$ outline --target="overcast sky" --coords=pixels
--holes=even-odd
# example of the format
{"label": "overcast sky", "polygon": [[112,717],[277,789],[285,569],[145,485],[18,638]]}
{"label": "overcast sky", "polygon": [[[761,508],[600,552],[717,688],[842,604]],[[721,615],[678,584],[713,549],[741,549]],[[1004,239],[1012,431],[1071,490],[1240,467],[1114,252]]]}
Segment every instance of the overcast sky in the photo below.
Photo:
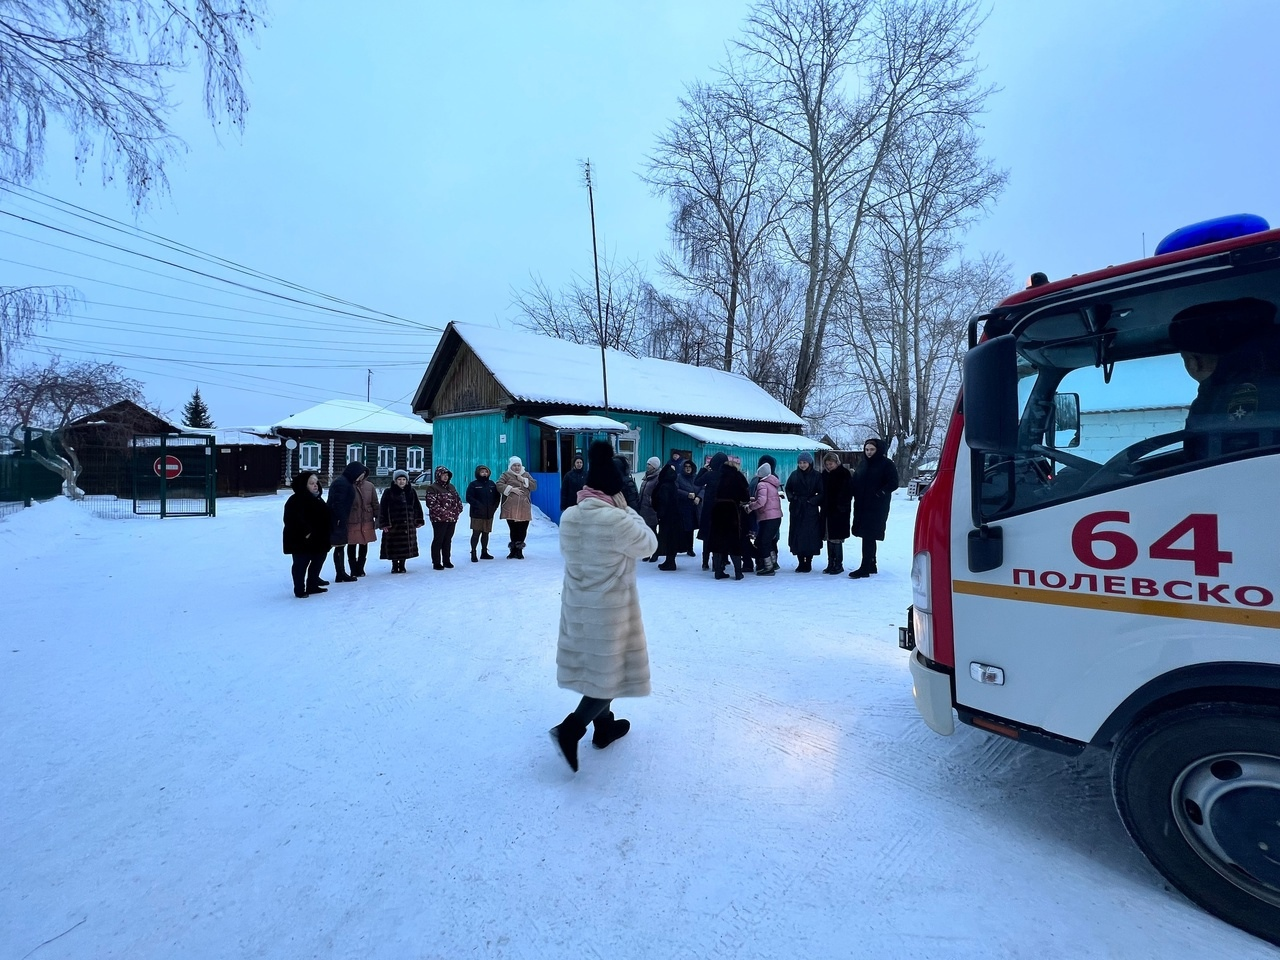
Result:
{"label": "overcast sky", "polygon": [[[733,0],[662,0],[637,4],[495,1],[484,7],[392,0],[361,9],[339,0],[271,0],[269,26],[246,51],[250,108],[244,137],[215,136],[199,110],[199,87],[174,121],[190,152],[169,167],[171,190],[137,218],[124,191],[103,185],[95,164],[77,181],[66,141],[54,139],[36,190],[180,243],[385,315],[381,322],[290,308],[277,299],[190,274],[116,250],[13,218],[12,213],[177,262],[176,254],[56,211],[41,200],[1,193],[0,283],[68,283],[82,299],[71,318],[50,324],[17,360],[42,360],[44,351],[114,360],[145,383],[148,401],[176,414],[198,383],[218,425],[268,424],[328,398],[372,398],[404,413],[439,333],[449,319],[512,326],[512,293],[538,274],[554,289],[591,270],[591,233],[580,162],[592,159],[602,254],[651,266],[667,242],[668,207],[637,177],[686,84],[711,77],[750,6]],[[976,50],[987,80],[999,87],[984,118],[986,152],[1012,176],[996,210],[967,238],[971,252],[1000,251],[1018,279],[1037,269],[1057,277],[1139,257],[1179,224],[1249,210],[1280,224],[1280,189],[1274,150],[1280,5],[1269,0],[1030,3],[996,0]],[[223,278],[231,268],[180,260]]]}

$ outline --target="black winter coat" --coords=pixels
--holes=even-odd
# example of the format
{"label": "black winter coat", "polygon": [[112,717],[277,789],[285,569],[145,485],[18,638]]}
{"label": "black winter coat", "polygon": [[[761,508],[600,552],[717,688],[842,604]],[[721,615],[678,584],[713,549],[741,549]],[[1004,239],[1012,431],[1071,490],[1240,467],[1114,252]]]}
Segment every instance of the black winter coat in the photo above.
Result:
{"label": "black winter coat", "polygon": [[899,485],[899,480],[895,465],[886,455],[887,444],[879,438],[868,441],[877,447],[877,456],[863,459],[856,468],[854,475],[854,507],[852,525],[852,533],[854,537],[884,540],[892,495]]}
{"label": "black winter coat", "polygon": [[639,493],[628,461],[623,456],[618,456],[613,459],[622,479],[622,491],[626,500],[628,507],[639,513]]}
{"label": "black winter coat", "polygon": [[701,503],[699,508],[698,539],[706,541],[710,535],[712,510],[717,494],[722,468],[729,461],[725,453],[718,453],[713,456],[711,465],[699,474],[700,480],[694,480],[700,491]]}
{"label": "black winter coat", "polygon": [[306,473],[294,477],[293,486],[294,492],[286,501],[283,513],[283,553],[288,554],[324,554],[329,550],[330,524],[330,510],[321,496],[311,494],[306,488]]}
{"label": "black winter coat", "polygon": [[695,498],[698,494],[698,489],[695,485],[695,478],[693,474],[684,472],[682,466],[676,477],[676,484],[679,495],[679,506],[684,530],[689,533],[698,527],[698,505]]}
{"label": "black winter coat", "polygon": [[652,502],[657,521],[658,548],[657,554],[667,556],[682,552],[687,534],[681,506],[681,500],[688,502],[687,496],[678,489],[675,469],[669,464],[664,466],[658,475],[652,496]]}
{"label": "black winter coat", "polygon": [[341,475],[334,479],[329,491],[328,506],[330,513],[330,545],[343,545],[348,543],[348,520],[355,498],[355,482],[369,471],[364,465],[357,462],[353,462],[346,465]]}
{"label": "black winter coat", "polygon": [[585,485],[586,479],[586,470],[572,469],[564,474],[561,480],[560,508],[562,512],[577,504],[577,495]]}
{"label": "black winter coat", "polygon": [[417,493],[411,485],[407,485],[402,489],[395,482],[383,492],[379,513],[379,525],[385,532],[381,540],[380,559],[401,560],[418,557],[417,529],[424,525],[424,512]]}
{"label": "black winter coat", "polygon": [[710,537],[706,540],[713,553],[740,555],[744,536],[747,530],[747,514],[744,508],[750,497],[747,479],[737,468],[727,464],[720,469],[710,516]]}
{"label": "black winter coat", "polygon": [[479,519],[492,519],[500,503],[500,497],[496,484],[491,478],[480,479],[478,475],[479,469],[477,467],[477,477],[466,487],[465,500],[469,507],[469,517]]}
{"label": "black winter coat", "polygon": [[789,516],[788,546],[794,556],[816,556],[822,551],[823,539],[819,511],[821,479],[814,467],[804,470],[797,469],[792,472],[785,485]]}
{"label": "black winter coat", "polygon": [[823,538],[829,541],[843,541],[850,536],[853,489],[853,474],[841,463],[834,469],[829,471],[824,468],[820,477],[820,516]]}

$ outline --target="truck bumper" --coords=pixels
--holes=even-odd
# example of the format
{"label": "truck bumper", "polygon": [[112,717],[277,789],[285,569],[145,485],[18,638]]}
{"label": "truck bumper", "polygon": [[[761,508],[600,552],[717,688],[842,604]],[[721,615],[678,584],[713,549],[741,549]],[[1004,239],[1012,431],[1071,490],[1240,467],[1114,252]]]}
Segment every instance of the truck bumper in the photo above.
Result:
{"label": "truck bumper", "polygon": [[912,691],[917,710],[930,728],[941,735],[951,735],[955,728],[952,706],[952,678],[950,673],[927,661],[918,650],[912,652],[910,659],[910,670],[913,684]]}

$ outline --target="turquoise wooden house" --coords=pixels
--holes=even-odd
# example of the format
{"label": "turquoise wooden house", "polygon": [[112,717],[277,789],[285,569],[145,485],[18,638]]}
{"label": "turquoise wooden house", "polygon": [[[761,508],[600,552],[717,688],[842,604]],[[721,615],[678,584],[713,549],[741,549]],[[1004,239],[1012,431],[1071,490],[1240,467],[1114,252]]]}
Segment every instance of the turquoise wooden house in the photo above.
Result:
{"label": "turquoise wooden house", "polygon": [[698,464],[718,450],[740,457],[749,477],[762,454],[772,454],[785,481],[802,451],[818,452],[826,446],[801,434],[805,422],[752,381],[738,374],[608,350],[602,355],[600,349],[524,332],[451,322],[444,332],[414,397],[413,411],[433,424],[433,463],[447,466],[459,481],[470,482],[477,465],[486,464],[496,477],[515,454],[539,482],[533,501],[549,518],[559,522],[560,477],[571,468],[573,458],[597,438],[607,438],[639,475],[648,459],[692,458]]}

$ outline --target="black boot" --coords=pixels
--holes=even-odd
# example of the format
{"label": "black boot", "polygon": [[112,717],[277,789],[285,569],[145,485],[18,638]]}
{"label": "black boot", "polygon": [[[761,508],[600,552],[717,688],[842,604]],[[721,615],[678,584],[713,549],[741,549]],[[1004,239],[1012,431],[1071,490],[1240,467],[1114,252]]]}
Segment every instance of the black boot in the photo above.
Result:
{"label": "black boot", "polygon": [[444,569],[441,559],[441,548],[432,543],[431,552],[432,566],[433,570],[440,570]]}
{"label": "black boot", "polygon": [[478,562],[478,557],[474,546],[471,551],[470,558],[471,562],[475,563]]}
{"label": "black boot", "polygon": [[574,714],[570,713],[562,723],[550,729],[550,735],[572,770],[576,773],[579,769],[578,758],[578,745],[586,730],[585,724]]}
{"label": "black boot", "polygon": [[734,571],[733,579],[736,581],[740,581],[744,579],[743,566],[741,558],[737,556],[732,556],[731,559]]}
{"label": "black boot", "polygon": [[594,730],[592,738],[592,743],[595,748],[602,749],[626,735],[631,727],[627,719],[616,719],[611,711],[605,711],[594,719]]}
{"label": "black boot", "polygon": [[345,569],[343,548],[339,547],[334,550],[335,582],[339,583],[356,581],[356,577],[348,575]]}
{"label": "black boot", "polygon": [[525,559],[523,552],[525,546],[525,542],[520,542],[513,545],[513,549],[515,558],[521,560]]}
{"label": "black boot", "polygon": [[509,551],[507,559],[516,559],[516,545],[514,541],[510,541],[509,544]]}
{"label": "black boot", "polygon": [[481,560],[491,560],[495,558],[488,552],[489,535],[486,533],[482,533],[480,537],[480,544],[481,548],[480,557]]}
{"label": "black boot", "polygon": [[443,566],[448,569],[452,569],[454,566],[451,561],[451,543],[446,543],[442,548],[441,553]]}
{"label": "black boot", "polygon": [[658,565],[657,569],[665,571],[674,571],[677,569],[674,555],[669,555],[665,558],[664,562]]}

